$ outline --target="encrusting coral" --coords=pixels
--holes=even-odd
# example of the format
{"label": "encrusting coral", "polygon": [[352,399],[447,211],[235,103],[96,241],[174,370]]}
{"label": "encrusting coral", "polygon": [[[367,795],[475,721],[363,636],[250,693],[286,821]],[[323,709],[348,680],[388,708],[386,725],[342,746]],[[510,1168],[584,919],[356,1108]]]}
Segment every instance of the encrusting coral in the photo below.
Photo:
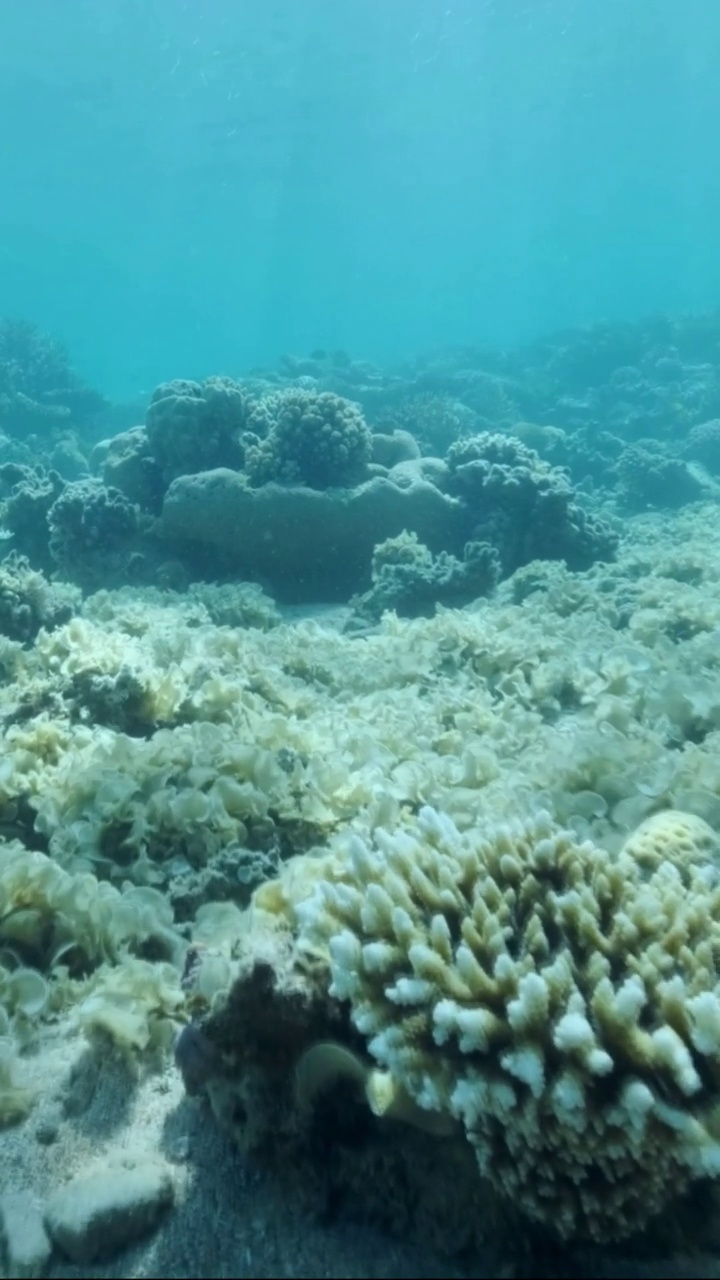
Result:
{"label": "encrusting coral", "polygon": [[717,835],[698,817],[668,812],[651,817],[616,856],[557,827],[547,814],[459,833],[448,817],[424,806],[413,824],[394,831],[376,830],[372,839],[353,834],[317,880],[304,883],[293,906],[298,952],[327,965],[330,997],[349,1003],[352,1021],[393,1086],[424,1111],[461,1121],[484,1175],[525,1213],[565,1238],[612,1240],[634,1233],[698,1179],[720,1173],[720,884]]}

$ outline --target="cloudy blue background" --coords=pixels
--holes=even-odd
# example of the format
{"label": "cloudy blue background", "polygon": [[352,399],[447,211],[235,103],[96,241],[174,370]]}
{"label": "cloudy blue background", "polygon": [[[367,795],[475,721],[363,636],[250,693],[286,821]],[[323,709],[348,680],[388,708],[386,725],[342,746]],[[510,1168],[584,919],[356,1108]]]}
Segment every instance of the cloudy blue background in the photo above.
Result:
{"label": "cloudy blue background", "polygon": [[22,315],[68,341],[79,370],[111,395],[133,394],[171,376],[241,371],[253,364],[324,345],[387,361],[453,342],[511,342],[560,326],[720,303],[720,183],[716,139],[720,108],[720,6],[716,0],[374,0],[3,0],[0,15],[0,314]]}

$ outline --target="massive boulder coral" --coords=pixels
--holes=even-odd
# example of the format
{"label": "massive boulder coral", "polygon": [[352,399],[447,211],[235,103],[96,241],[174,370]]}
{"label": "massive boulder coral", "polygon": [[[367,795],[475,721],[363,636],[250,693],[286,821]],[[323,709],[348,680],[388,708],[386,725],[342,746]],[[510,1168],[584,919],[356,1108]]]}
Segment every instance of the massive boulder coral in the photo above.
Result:
{"label": "massive boulder coral", "polygon": [[655,817],[615,856],[556,827],[548,814],[460,833],[447,817],[425,806],[414,822],[398,830],[351,836],[314,882],[306,880],[293,904],[300,955],[327,966],[331,997],[349,1004],[353,1023],[377,1063],[387,1072],[386,1091],[435,1116],[460,1120],[485,1176],[525,1214],[567,1239],[611,1240],[628,1236],[665,1208],[695,1180],[720,1174],[720,880],[717,835],[698,818],[669,812]]}
{"label": "massive boulder coral", "polygon": [[140,426],[121,432],[104,443],[104,455],[102,471],[103,482],[107,488],[118,490],[133,504],[153,514],[159,514],[166,485],[161,465],[155,460],[146,430]]}
{"label": "massive boulder coral", "polygon": [[[271,481],[322,489],[334,486],[351,486],[364,479],[371,454],[371,433],[357,404],[331,392],[318,393],[300,388],[292,388],[267,397],[255,412],[270,424],[267,437],[247,447],[246,464],[251,483],[258,485]],[[253,429],[252,418],[248,428]]]}
{"label": "massive boulder coral", "polygon": [[537,453],[511,436],[485,432],[458,441],[448,450],[449,492],[464,499],[475,521],[474,538],[479,541],[487,541],[498,548],[505,573],[509,573],[534,559],[563,559],[572,570],[588,569],[596,560],[613,559],[617,542],[615,535],[605,523],[589,515],[575,503],[573,490],[565,472],[542,461]]}
{"label": "massive boulder coral", "polygon": [[406,397],[379,414],[375,426],[377,431],[400,430],[408,433],[422,445],[423,451],[442,456],[458,437],[471,434],[479,429],[478,415],[461,401],[446,395],[422,392]]}
{"label": "massive boulder coral", "polygon": [[202,383],[180,379],[161,384],[154,392],[147,412],[146,425],[147,439],[154,459],[161,469],[166,484],[177,476],[196,473],[221,466],[234,467],[242,465],[243,452],[239,436],[245,428],[249,402],[244,389],[231,378],[218,376],[205,379]]}
{"label": "massive boulder coral", "polygon": [[269,583],[281,600],[347,600],[353,592],[368,585],[372,553],[376,542],[401,534],[404,529],[414,531],[432,552],[447,551],[460,554],[469,536],[468,517],[461,504],[421,478],[402,487],[383,477],[376,477],[351,490],[339,489],[323,491],[307,487],[266,484],[253,490],[242,475],[223,468],[210,472],[177,478],[168,489],[158,530],[165,543],[192,563],[193,572],[207,575],[209,562],[214,574],[234,572]]}

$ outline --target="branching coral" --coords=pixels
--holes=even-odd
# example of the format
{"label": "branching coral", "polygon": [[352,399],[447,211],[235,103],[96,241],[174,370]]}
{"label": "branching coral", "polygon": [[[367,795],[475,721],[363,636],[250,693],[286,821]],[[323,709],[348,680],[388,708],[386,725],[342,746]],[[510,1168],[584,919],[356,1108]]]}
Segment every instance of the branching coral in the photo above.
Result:
{"label": "branching coral", "polygon": [[262,400],[258,410],[270,424],[266,438],[247,447],[246,465],[252,484],[259,485],[270,481],[304,485],[317,489],[351,485],[364,478],[371,453],[371,433],[358,406],[331,392],[318,393],[299,389],[289,389]]}
{"label": "branching coral", "polygon": [[70,367],[67,351],[62,344],[47,337],[34,325],[22,321],[6,319],[0,322],[0,422],[11,434],[23,436],[33,432],[46,432],[71,416],[76,422],[95,413],[105,405],[102,396],[83,384]]}
{"label": "branching coral", "polygon": [[138,523],[136,510],[119,490],[109,489],[93,478],[69,483],[50,508],[47,519],[50,536],[50,549],[53,559],[73,579],[108,581],[108,558],[127,553],[137,530]]}
{"label": "branching coral", "polygon": [[49,549],[48,512],[64,489],[64,482],[57,472],[14,462],[9,462],[0,466],[0,484],[2,524],[11,532],[13,539],[13,549],[28,557],[35,567],[52,568],[53,564]]}
{"label": "branching coral", "polygon": [[523,1211],[566,1238],[615,1239],[636,1231],[697,1179],[720,1173],[720,882],[714,854],[718,838],[697,818],[665,814],[616,857],[555,827],[548,815],[459,834],[449,819],[426,806],[411,827],[375,833],[374,842],[352,836],[331,871],[296,908],[301,953],[328,957],[331,996],[350,1004],[352,1019],[375,1059],[418,1107],[461,1120],[484,1175]]}
{"label": "branching coral", "polygon": [[32,569],[25,558],[12,553],[0,565],[0,633],[14,640],[25,642],[34,639],[41,627],[52,629],[69,620],[80,604],[80,593],[68,584],[51,583],[40,573]]}
{"label": "branching coral", "polygon": [[458,607],[489,593],[497,583],[500,571],[499,559],[496,550],[485,543],[466,543],[462,560],[446,552],[434,556],[415,534],[404,533],[395,538],[387,539],[376,547],[371,568],[373,584],[370,590],[354,601],[356,622],[377,622],[386,610],[393,609],[400,615],[409,617],[432,616],[438,604],[450,607]]}
{"label": "branching coral", "polygon": [[482,433],[459,441],[448,450],[447,461],[450,469],[449,490],[464,500],[477,522],[474,535],[476,540],[489,542],[498,548],[505,573],[509,573],[534,559],[564,559],[571,569],[587,569],[595,560],[613,558],[617,539],[605,524],[587,515],[574,501],[574,492],[565,472],[542,461],[537,453],[512,437],[496,434]]}

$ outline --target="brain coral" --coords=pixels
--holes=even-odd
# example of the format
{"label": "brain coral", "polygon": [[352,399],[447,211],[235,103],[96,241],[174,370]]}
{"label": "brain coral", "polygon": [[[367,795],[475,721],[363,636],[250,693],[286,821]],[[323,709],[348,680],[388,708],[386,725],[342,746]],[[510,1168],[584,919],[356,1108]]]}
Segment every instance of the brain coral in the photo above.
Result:
{"label": "brain coral", "polygon": [[632,840],[617,857],[556,827],[548,815],[460,834],[447,817],[425,807],[414,824],[394,832],[376,831],[372,842],[353,835],[332,872],[295,905],[300,947],[328,958],[331,995],[350,1004],[352,1019],[378,1063],[390,1073],[394,1087],[423,1109],[461,1121],[483,1174],[524,1212],[566,1238],[614,1240],[637,1230],[698,1178],[720,1173],[720,882],[712,854],[719,842],[705,823],[679,814],[655,819],[634,844],[648,857],[635,861]]}
{"label": "brain coral", "polygon": [[354,484],[363,477],[371,455],[371,434],[360,409],[357,405],[331,392],[316,392],[297,388],[281,391],[262,401],[255,413],[256,418],[269,426],[267,438],[247,448],[246,465],[252,483],[258,485],[269,481],[305,485],[317,489]]}

